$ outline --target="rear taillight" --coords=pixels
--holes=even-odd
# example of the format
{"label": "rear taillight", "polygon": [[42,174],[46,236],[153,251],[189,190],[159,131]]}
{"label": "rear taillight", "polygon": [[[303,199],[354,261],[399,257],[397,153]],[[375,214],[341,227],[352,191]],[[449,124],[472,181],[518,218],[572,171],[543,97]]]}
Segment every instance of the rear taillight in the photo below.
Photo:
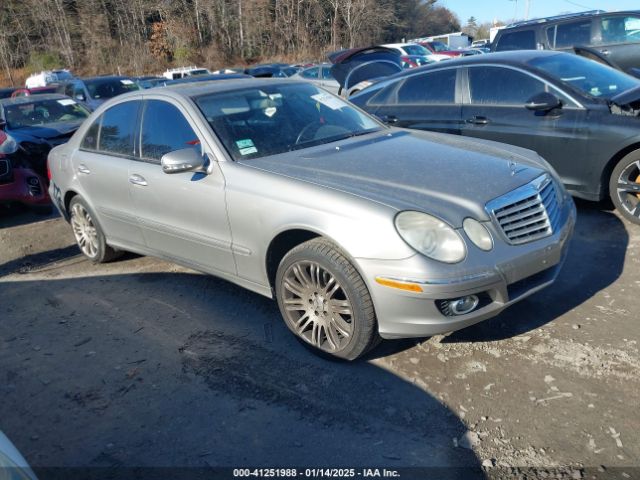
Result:
{"label": "rear taillight", "polygon": [[0,130],[0,145],[1,145],[6,141],[8,137],[6,133],[4,131]]}
{"label": "rear taillight", "polygon": [[50,181],[52,178],[49,162],[49,159],[47,159],[47,179]]}

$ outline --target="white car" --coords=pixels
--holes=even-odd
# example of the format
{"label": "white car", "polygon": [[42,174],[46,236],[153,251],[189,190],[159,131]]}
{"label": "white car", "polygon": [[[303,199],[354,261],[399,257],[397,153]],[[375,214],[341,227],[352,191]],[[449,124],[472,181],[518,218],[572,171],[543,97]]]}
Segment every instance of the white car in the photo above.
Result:
{"label": "white car", "polygon": [[73,79],[73,76],[68,69],[61,70],[43,71],[39,73],[30,75],[26,80],[25,85],[26,88],[33,88],[44,87],[51,84]]}
{"label": "white car", "polygon": [[448,56],[440,54],[434,54],[424,47],[420,45],[413,43],[393,43],[389,44],[384,44],[380,46],[393,49],[399,52],[402,56],[406,56],[417,55],[425,57],[429,60],[433,61],[437,61],[446,60],[452,58]]}

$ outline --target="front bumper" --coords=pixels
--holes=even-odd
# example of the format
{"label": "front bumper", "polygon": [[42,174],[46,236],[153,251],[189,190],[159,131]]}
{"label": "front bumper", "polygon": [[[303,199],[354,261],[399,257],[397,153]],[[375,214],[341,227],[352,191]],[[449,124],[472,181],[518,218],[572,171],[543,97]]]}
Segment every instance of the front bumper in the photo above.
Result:
{"label": "front bumper", "polygon": [[[477,252],[475,260],[483,258],[495,261],[492,265],[482,265],[476,261],[464,261],[458,265],[447,265],[451,275],[445,277],[434,273],[434,262],[418,254],[406,259],[390,261],[367,259],[355,259],[369,288],[374,304],[378,321],[379,334],[386,339],[429,336],[458,330],[495,316],[509,306],[529,296],[554,282],[566,257],[569,242],[575,226],[576,210],[572,200],[568,199],[563,206],[559,226],[551,236],[524,245],[514,246],[497,243],[492,253]],[[470,313],[457,316],[445,315],[437,302],[473,294],[481,298],[481,304]],[[408,279],[421,285],[423,293],[416,293],[383,286],[374,281],[376,277],[399,279]]]}
{"label": "front bumper", "polygon": [[8,183],[0,184],[0,203],[20,203],[29,206],[42,206],[50,204],[50,200],[47,190],[46,180],[32,170],[27,168],[14,168],[12,171],[13,179]]}

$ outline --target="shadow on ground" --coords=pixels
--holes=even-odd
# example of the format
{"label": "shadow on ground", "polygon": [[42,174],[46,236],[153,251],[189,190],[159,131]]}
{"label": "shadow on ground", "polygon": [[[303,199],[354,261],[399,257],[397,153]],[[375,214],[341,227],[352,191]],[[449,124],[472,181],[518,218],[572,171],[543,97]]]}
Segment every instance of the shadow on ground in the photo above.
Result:
{"label": "shadow on ground", "polygon": [[449,408],[425,391],[368,362],[343,363],[326,361],[307,352],[284,327],[274,302],[223,281],[203,275],[184,273],[146,273],[91,276],[81,278],[29,281],[27,275],[16,282],[6,277],[0,284],[3,297],[2,316],[10,321],[0,322],[0,359],[4,372],[0,387],[2,428],[34,467],[68,466],[106,468],[117,472],[128,467],[286,466],[449,467],[437,472],[438,478],[484,478],[478,460],[471,450],[454,447],[453,439],[463,436],[467,428]]}

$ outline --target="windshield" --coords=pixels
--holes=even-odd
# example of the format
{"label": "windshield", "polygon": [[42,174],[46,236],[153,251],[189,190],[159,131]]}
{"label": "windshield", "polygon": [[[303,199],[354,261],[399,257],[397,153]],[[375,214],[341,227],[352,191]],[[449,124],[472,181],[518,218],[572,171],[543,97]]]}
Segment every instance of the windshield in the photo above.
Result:
{"label": "windshield", "polygon": [[234,160],[258,158],[331,142],[380,130],[385,128],[372,118],[360,112],[343,100],[310,84],[277,84],[264,86],[204,95],[194,99],[199,108]]}
{"label": "windshield", "polygon": [[640,86],[640,80],[600,63],[576,55],[566,54],[555,55],[539,57],[529,61],[528,64],[541,70],[558,79],[562,82],[575,88],[585,94],[592,97],[609,99],[627,90]]}
{"label": "windshield", "polygon": [[421,46],[422,45],[407,45],[402,47],[403,50],[409,55],[429,55],[430,53],[426,48]]}
{"label": "windshield", "polygon": [[429,44],[433,49],[436,52],[441,52],[446,51],[449,49],[448,48],[444,43],[436,41],[437,42],[432,42]]}
{"label": "windshield", "polygon": [[60,122],[78,122],[82,121],[89,116],[89,111],[71,99],[65,97],[60,99],[41,100],[28,103],[10,104],[4,106],[4,116],[10,129],[16,129],[24,127],[39,126]]}
{"label": "windshield", "polygon": [[121,94],[140,89],[140,88],[133,80],[127,79],[98,79],[85,81],[87,89],[92,99],[105,99],[114,97]]}

